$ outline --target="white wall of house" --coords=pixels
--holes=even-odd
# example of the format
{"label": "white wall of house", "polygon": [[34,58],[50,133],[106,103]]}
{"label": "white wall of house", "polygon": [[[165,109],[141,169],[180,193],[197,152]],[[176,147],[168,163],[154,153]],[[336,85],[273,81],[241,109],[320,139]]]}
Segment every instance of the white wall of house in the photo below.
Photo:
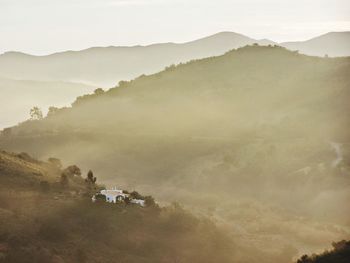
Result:
{"label": "white wall of house", "polygon": [[[117,203],[118,201],[122,201],[126,198],[130,196],[129,194],[125,194],[122,190],[114,188],[110,190],[101,190],[100,193],[106,197],[106,202],[113,203]],[[145,206],[145,200],[137,199],[132,199],[131,198],[130,203],[137,204],[141,206]],[[95,202],[96,200],[95,194],[92,198],[92,201]]]}

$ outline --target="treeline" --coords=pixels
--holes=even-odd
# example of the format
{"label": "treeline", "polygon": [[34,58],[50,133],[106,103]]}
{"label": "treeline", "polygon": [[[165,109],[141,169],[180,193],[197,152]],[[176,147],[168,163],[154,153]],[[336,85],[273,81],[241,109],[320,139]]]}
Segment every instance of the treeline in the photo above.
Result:
{"label": "treeline", "polygon": [[324,253],[318,255],[314,254],[310,256],[306,255],[304,255],[296,262],[299,263],[346,263],[350,262],[350,241],[342,240],[343,241],[332,243],[333,249],[329,251],[325,251]]}

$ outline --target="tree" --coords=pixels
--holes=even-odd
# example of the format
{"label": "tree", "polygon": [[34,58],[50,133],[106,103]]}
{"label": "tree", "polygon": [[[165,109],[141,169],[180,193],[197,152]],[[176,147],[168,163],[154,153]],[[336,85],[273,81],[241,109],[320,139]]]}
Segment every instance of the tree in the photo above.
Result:
{"label": "tree", "polygon": [[96,95],[100,95],[104,93],[104,90],[102,88],[98,88],[94,90],[94,94]]}
{"label": "tree", "polygon": [[40,108],[36,106],[35,106],[31,109],[30,110],[30,119],[33,120],[39,120],[43,119],[43,114]]}
{"label": "tree", "polygon": [[93,176],[93,172],[90,170],[89,169],[86,180],[85,181],[90,184],[95,184],[95,183],[97,179],[97,178]]}
{"label": "tree", "polygon": [[59,109],[59,108],[51,106],[48,108],[48,111],[47,116],[51,116],[55,114]]}
{"label": "tree", "polygon": [[94,176],[92,171],[90,170],[89,169],[87,176],[87,178],[85,180],[87,188],[88,194],[92,194],[90,193],[94,190],[96,190],[96,186],[95,185],[97,178],[95,177]]}
{"label": "tree", "polygon": [[136,191],[134,191],[130,193],[130,197],[134,199],[144,199],[143,196]]}
{"label": "tree", "polygon": [[155,207],[156,205],[156,203],[153,197],[151,196],[145,196],[144,201],[145,199],[145,206],[148,207]]}

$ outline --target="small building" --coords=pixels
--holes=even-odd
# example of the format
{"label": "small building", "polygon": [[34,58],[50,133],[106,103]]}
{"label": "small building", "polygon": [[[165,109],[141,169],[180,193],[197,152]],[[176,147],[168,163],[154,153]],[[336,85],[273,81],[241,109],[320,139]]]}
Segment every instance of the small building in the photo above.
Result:
{"label": "small building", "polygon": [[115,188],[109,190],[107,189],[101,190],[100,192],[92,196],[92,201],[94,202],[99,198],[97,197],[103,196],[105,197],[105,201],[109,203],[122,203],[127,201],[133,204],[136,204],[144,207],[145,205],[145,200],[139,199],[130,198],[130,194],[125,192],[125,191]]}
{"label": "small building", "polygon": [[111,190],[101,190],[100,193],[101,194],[105,196],[106,196],[106,202],[115,203],[123,201],[127,198],[129,198],[129,194],[124,193],[122,190],[117,189],[113,189]]}

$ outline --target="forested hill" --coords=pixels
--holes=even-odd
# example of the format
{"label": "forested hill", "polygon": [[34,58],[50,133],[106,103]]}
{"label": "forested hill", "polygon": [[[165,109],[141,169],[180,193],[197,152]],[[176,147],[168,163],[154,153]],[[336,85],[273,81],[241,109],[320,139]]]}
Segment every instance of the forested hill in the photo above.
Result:
{"label": "forested hill", "polygon": [[153,133],[166,135],[183,134],[191,136],[229,136],[240,131],[251,130],[263,127],[267,129],[271,127],[280,129],[279,133],[271,136],[300,136],[304,133],[311,135],[322,130],[322,137],[340,139],[344,136],[342,128],[347,127],[349,121],[345,114],[349,109],[348,103],[350,78],[348,73],[350,68],[350,58],[324,58],[310,57],[292,52],[280,47],[247,46],[221,56],[200,60],[177,66],[170,66],[165,71],[149,76],[142,76],[130,82],[123,81],[116,87],[103,94],[82,96],[78,98],[71,109],[64,109],[42,121],[25,123],[13,130],[29,134],[32,129],[46,131],[52,128],[68,132],[80,131],[99,132],[111,132],[139,134]]}

